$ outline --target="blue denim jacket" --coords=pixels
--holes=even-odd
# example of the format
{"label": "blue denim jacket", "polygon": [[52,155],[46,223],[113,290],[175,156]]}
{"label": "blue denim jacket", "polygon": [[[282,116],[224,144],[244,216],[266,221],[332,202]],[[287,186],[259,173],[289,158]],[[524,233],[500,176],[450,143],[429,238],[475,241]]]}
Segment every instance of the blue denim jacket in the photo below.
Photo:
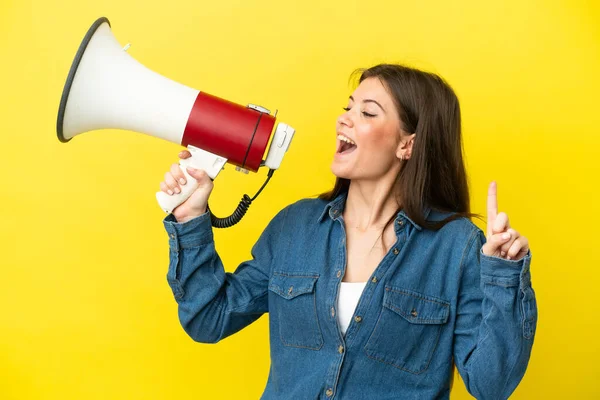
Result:
{"label": "blue denim jacket", "polygon": [[[184,329],[196,342],[215,343],[251,324],[264,313],[269,312],[271,367],[262,399],[448,399],[452,384],[454,362],[470,394],[479,399],[505,399],[512,393],[524,375],[531,352],[537,320],[537,306],[530,276],[530,252],[523,260],[511,261],[484,255],[481,251],[486,236],[473,223],[464,218],[448,223],[438,232],[422,228],[400,211],[394,223],[397,240],[368,280],[345,335],[341,334],[336,315],[336,300],[346,266],[345,228],[342,213],[346,197],[344,193],[333,201],[306,199],[286,207],[273,218],[252,249],[252,260],[242,263],[233,273],[225,271],[214,245],[210,217],[206,214],[184,223],[177,223],[171,214],[163,221],[170,238],[170,262],[167,279],[179,306],[179,318]],[[450,215],[427,209],[426,219],[439,220]]]}

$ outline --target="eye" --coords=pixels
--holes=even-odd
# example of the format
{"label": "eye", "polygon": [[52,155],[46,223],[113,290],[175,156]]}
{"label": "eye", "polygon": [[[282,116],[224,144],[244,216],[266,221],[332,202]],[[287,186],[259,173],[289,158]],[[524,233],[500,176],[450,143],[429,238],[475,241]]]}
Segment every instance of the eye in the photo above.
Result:
{"label": "eye", "polygon": [[376,116],[375,114],[371,114],[364,111],[361,113],[366,117],[371,118]]}
{"label": "eye", "polygon": [[343,110],[348,111],[352,108],[349,107],[344,107]]}

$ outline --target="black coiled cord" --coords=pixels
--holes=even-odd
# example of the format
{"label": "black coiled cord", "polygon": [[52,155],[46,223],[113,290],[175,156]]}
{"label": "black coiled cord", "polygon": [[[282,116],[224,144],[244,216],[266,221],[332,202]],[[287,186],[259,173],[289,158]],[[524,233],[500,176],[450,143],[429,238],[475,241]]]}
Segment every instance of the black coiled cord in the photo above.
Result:
{"label": "black coiled cord", "polygon": [[207,209],[210,213],[212,226],[216,228],[227,228],[232,226],[238,223],[244,216],[248,210],[251,204],[258,196],[262,191],[273,175],[275,170],[270,169],[266,180],[262,186],[255,195],[255,196],[251,198],[246,194],[244,194],[237,207],[235,211],[229,216],[224,218],[220,218],[214,215],[207,203]]}

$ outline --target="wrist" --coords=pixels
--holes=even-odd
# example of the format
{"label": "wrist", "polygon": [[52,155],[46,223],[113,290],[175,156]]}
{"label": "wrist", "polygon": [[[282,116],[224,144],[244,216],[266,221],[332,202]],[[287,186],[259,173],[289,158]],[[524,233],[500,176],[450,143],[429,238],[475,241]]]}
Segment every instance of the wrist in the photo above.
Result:
{"label": "wrist", "polygon": [[178,223],[184,223],[203,215],[206,213],[206,209],[204,210],[200,210],[196,212],[190,213],[184,213],[186,214],[181,213],[173,212],[173,216],[174,216]]}

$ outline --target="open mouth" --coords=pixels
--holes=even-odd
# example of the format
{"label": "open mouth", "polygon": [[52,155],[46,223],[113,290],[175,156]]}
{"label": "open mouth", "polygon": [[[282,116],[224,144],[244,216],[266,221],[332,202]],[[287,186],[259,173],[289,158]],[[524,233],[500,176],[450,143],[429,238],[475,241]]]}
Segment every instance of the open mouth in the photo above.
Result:
{"label": "open mouth", "polygon": [[338,141],[337,154],[348,154],[354,151],[357,147],[355,143],[350,139],[342,135],[338,135]]}

